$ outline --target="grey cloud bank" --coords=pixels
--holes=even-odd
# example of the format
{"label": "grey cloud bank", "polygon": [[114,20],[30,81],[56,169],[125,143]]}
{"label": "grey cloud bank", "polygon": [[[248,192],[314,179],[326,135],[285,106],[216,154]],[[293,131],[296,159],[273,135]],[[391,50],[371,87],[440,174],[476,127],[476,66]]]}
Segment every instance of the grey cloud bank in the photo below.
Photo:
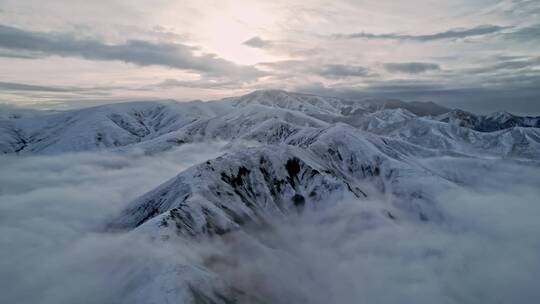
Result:
{"label": "grey cloud bank", "polygon": [[424,73],[424,72],[440,70],[440,65],[431,63],[413,62],[407,63],[388,63],[384,65],[385,69],[391,72],[400,72],[413,74]]}
{"label": "grey cloud bank", "polygon": [[254,68],[240,66],[211,54],[194,55],[195,48],[186,45],[175,43],[156,43],[140,40],[129,40],[122,44],[108,44],[97,40],[76,38],[70,35],[27,31],[17,28],[0,25],[0,47],[8,49],[38,52],[46,55],[73,56],[96,60],[118,60],[143,66],[150,65],[160,65],[169,67],[189,70],[205,74],[214,77],[220,77],[227,76],[233,78],[255,77],[261,73]]}
{"label": "grey cloud bank", "polygon": [[360,66],[348,65],[329,64],[327,65],[323,65],[317,70],[318,74],[323,76],[327,76],[331,78],[337,77],[337,78],[354,76],[355,77],[362,77],[369,76],[371,73],[370,69],[365,67]]}
{"label": "grey cloud bank", "polygon": [[0,82],[0,90],[17,91],[36,91],[57,92],[64,92],[69,91],[66,89],[47,86],[42,86],[32,85],[17,83],[4,82]]}

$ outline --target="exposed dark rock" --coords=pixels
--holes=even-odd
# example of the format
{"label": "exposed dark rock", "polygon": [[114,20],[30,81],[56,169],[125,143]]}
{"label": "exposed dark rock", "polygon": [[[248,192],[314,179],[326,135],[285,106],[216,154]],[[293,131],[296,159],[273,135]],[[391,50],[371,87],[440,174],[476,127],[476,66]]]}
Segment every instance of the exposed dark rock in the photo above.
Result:
{"label": "exposed dark rock", "polygon": [[295,194],[292,198],[292,200],[299,213],[301,213],[303,210],[305,206],[305,197],[299,194]]}

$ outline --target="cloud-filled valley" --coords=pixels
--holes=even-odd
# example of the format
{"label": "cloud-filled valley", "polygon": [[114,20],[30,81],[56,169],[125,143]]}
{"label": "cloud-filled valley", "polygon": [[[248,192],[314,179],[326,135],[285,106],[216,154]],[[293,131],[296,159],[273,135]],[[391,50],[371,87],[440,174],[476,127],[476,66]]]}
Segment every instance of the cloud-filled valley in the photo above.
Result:
{"label": "cloud-filled valley", "polygon": [[[70,303],[84,301],[88,303],[159,303],[164,296],[174,298],[173,290],[182,288],[179,278],[193,270],[180,271],[198,262],[216,272],[230,287],[248,293],[239,297],[239,303],[345,303],[361,300],[383,303],[402,301],[428,303],[523,302],[539,297],[535,283],[538,279],[540,240],[537,234],[540,209],[536,201],[540,176],[538,169],[507,161],[502,163],[491,160],[465,160],[463,165],[473,169],[470,178],[477,181],[469,187],[440,193],[439,203],[445,218],[444,222],[389,221],[380,211],[385,199],[327,201],[318,209],[284,219],[271,220],[266,228],[247,228],[220,239],[193,242],[174,237],[167,242],[134,233],[109,233],[102,230],[107,221],[118,214],[126,202],[190,165],[215,156],[222,144],[191,146],[157,156],[122,156],[110,153],[85,153],[56,156],[31,156],[18,159],[2,157],[2,189],[0,198],[2,211],[2,292],[5,300],[20,303]],[[460,159],[445,159],[451,165]],[[168,277],[167,271],[179,271]],[[160,282],[161,277],[171,281]],[[436,158],[429,162],[441,162]]]}
{"label": "cloud-filled valley", "polygon": [[150,157],[136,151],[124,155],[109,153],[84,153],[49,156],[8,157],[4,156],[0,159],[2,170],[0,177],[1,245],[2,292],[4,299],[19,303],[70,303],[84,301],[95,303],[115,302],[108,297],[129,285],[130,280],[145,274],[145,261],[153,259],[151,246],[145,249],[146,243],[128,235],[117,235],[104,233],[107,222],[124,208],[126,203],[191,165],[219,155],[222,143],[182,147],[173,153]]}

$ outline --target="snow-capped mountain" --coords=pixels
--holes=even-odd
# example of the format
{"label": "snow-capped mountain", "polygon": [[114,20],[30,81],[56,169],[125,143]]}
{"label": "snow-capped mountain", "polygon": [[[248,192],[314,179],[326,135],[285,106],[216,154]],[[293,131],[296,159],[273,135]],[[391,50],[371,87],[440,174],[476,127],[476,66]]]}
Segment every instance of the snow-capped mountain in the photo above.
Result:
{"label": "snow-capped mountain", "polygon": [[[221,157],[193,167],[133,202],[130,208],[110,227],[128,229],[139,227],[172,227],[185,235],[220,234],[236,229],[249,222],[260,223],[266,219],[298,212],[299,208],[315,208],[323,202],[350,196],[360,199],[380,195],[391,195],[400,199],[381,211],[394,219],[398,217],[435,220],[440,217],[433,205],[436,187],[426,188],[422,185],[424,179],[436,180],[439,187],[452,187],[451,177],[435,173],[436,169],[419,163],[418,158],[433,156],[450,155],[472,156],[485,154],[499,156],[535,159],[540,151],[540,131],[535,128],[514,127],[495,132],[481,132],[428,117],[418,116],[405,109],[373,109],[373,104],[280,91],[257,91],[248,95],[211,102],[183,105],[189,113],[184,112],[180,123],[175,120],[179,114],[170,119],[166,128],[153,128],[149,135],[142,134],[138,139],[122,148],[138,148],[152,154],[189,143],[205,141],[225,140],[230,142],[228,152]],[[244,148],[243,142],[256,143],[252,148]],[[152,120],[141,125],[152,125]],[[205,106],[212,110],[201,111]]]}
{"label": "snow-capped mountain", "polygon": [[359,199],[386,194],[394,194],[402,199],[395,202],[391,210],[380,210],[393,218],[404,216],[425,220],[438,218],[436,212],[430,205],[433,193],[422,187],[422,178],[437,179],[446,185],[444,179],[415,164],[408,162],[406,156],[394,149],[383,139],[357,130],[345,124],[339,124],[331,127],[301,131],[289,136],[281,143],[230,151],[221,157],[190,168],[151,192],[136,200],[116,224],[123,228],[134,228],[141,225],[171,226],[183,233],[190,235],[205,233],[223,233],[239,227],[246,222],[264,223],[268,218],[299,212],[304,209],[321,208],[320,204],[333,200],[339,200],[348,195]]}
{"label": "snow-capped mountain", "polygon": [[[516,121],[533,126],[539,119],[499,114],[483,117],[457,110],[433,118],[417,115],[404,108],[383,108],[380,103],[360,102],[273,90],[254,92],[248,95],[209,102],[195,102],[179,103],[171,101],[122,103],[70,111],[1,119],[2,135],[0,145],[3,153],[55,153],[111,149],[115,150],[140,149],[148,153],[158,153],[189,143],[221,140],[230,142],[228,154],[193,167],[132,203],[130,208],[112,226],[131,229],[143,225],[173,226],[189,235],[204,233],[222,233],[239,227],[246,222],[260,222],[269,217],[287,214],[299,208],[314,208],[322,202],[351,195],[357,198],[391,194],[401,199],[383,211],[389,214],[422,219],[437,219],[437,213],[432,205],[433,189],[424,189],[421,183],[424,178],[440,180],[437,184],[447,186],[447,177],[432,173],[438,171],[418,163],[417,158],[446,155],[486,155],[534,159],[538,158],[540,149],[540,129],[514,126]],[[246,142],[252,143],[252,148],[236,148]],[[498,131],[486,132],[485,125]]]}
{"label": "snow-capped mountain", "polygon": [[[525,148],[524,156],[534,154],[538,132],[536,128],[540,120],[533,117],[521,117],[500,113],[489,116],[480,116],[456,110],[432,118],[418,115],[401,106],[409,103],[395,101],[391,103],[378,100],[355,101],[274,90],[266,91],[256,91],[247,95],[209,102],[192,102],[180,103],[172,101],[123,103],[62,112],[22,115],[10,109],[5,110],[0,121],[0,148],[3,153],[58,153],[62,152],[98,150],[123,147],[138,146],[150,152],[158,152],[184,143],[216,139],[228,140],[245,139],[269,143],[281,142],[287,135],[306,128],[321,128],[341,122],[365,131],[388,137],[398,138],[426,148],[445,149],[460,152],[461,147],[493,151],[497,154],[519,153]],[[504,130],[504,140],[491,131]],[[421,103],[416,103],[415,108],[417,113]],[[424,111],[434,107],[428,103]],[[514,131],[513,127],[523,127]]]}
{"label": "snow-capped mountain", "polygon": [[[409,103],[393,100],[366,100],[357,101],[272,90],[258,91],[242,96],[207,102],[198,101],[182,103],[171,101],[129,102],[61,112],[21,111],[3,108],[0,123],[0,152],[13,155],[52,154],[86,151],[106,151],[117,153],[134,150],[157,156],[176,147],[196,143],[227,141],[221,156],[201,162],[180,172],[176,176],[130,202],[127,208],[108,222],[107,227],[113,231],[127,231],[161,240],[191,241],[203,238],[224,238],[247,227],[266,227],[275,221],[331,209],[340,201],[352,201],[370,210],[359,214],[358,224],[369,228],[374,221],[388,226],[411,222],[426,223],[444,223],[446,219],[438,198],[439,193],[474,183],[475,175],[488,175],[492,167],[489,159],[504,158],[537,166],[540,158],[540,133],[538,117],[520,117],[505,113],[482,116],[458,110],[448,110],[431,103]],[[245,303],[266,303],[259,298],[250,298],[250,291],[238,290],[223,278],[208,260],[158,270],[157,277],[137,288],[131,288],[125,300],[134,303],[160,303],[170,301],[190,303],[232,303],[240,298],[249,298]],[[270,244],[261,244],[265,250],[274,250]]]}
{"label": "snow-capped mountain", "polygon": [[311,115],[338,115],[342,113],[344,107],[355,103],[337,98],[331,98],[306,94],[294,93],[278,90],[258,90],[243,96],[223,99],[223,102],[227,102],[236,107],[242,107],[254,104],[302,112]]}
{"label": "snow-capped mountain", "polygon": [[181,103],[170,101],[160,102],[137,102],[107,105],[71,111],[47,113],[34,117],[0,120],[0,127],[2,131],[2,140],[0,144],[3,153],[57,153],[73,151],[86,151],[126,146],[156,137],[176,130],[199,119],[211,117],[227,111],[228,107],[218,103],[211,103],[193,102]]}

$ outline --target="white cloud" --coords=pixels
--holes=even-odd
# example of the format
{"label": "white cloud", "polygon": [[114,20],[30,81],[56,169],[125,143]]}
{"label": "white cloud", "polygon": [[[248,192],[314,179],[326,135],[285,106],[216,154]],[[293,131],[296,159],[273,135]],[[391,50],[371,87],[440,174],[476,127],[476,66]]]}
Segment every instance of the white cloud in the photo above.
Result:
{"label": "white cloud", "polygon": [[151,244],[146,238],[131,234],[110,234],[103,232],[105,223],[120,212],[132,199],[150,190],[187,167],[220,154],[224,143],[185,145],[176,150],[154,157],[146,156],[140,152],[132,152],[125,155],[114,153],[84,153],[49,156],[0,156],[0,258],[0,287],[3,300],[13,303],[117,303],[117,298],[152,273],[160,271],[164,263],[169,266],[184,262],[189,256],[188,250],[176,255],[174,247],[167,250]]}
{"label": "white cloud", "polygon": [[[271,303],[350,303],[359,301],[377,303],[413,302],[418,303],[478,303],[501,302],[521,303],[540,298],[537,287],[540,245],[539,228],[540,207],[537,203],[540,175],[535,165],[493,160],[461,160],[445,158],[426,161],[424,165],[440,164],[438,174],[453,175],[460,172],[471,188],[440,194],[438,205],[445,222],[411,222],[398,218],[394,223],[381,212],[386,203],[378,201],[348,201],[330,205],[325,209],[277,221],[268,229],[249,229],[229,234],[224,238],[186,244],[182,239],[174,238],[167,242],[153,241],[137,233],[110,234],[102,231],[103,224],[118,213],[133,198],[151,189],[188,166],[219,154],[222,144],[185,145],[177,150],[154,156],[145,156],[136,152],[125,155],[110,153],[86,153],[51,156],[1,157],[0,193],[0,284],[3,298],[12,303],[91,303],[171,301],[188,294],[186,280],[196,279],[195,287],[221,286],[219,280],[199,266],[205,265],[223,277],[228,284]],[[239,303],[253,303],[253,299],[240,299]],[[489,171],[489,180],[482,177]]]}
{"label": "white cloud", "polygon": [[429,222],[425,223],[399,221],[390,224],[382,215],[379,201],[358,202],[354,201],[333,205],[324,212],[274,223],[271,229],[240,232],[230,235],[216,249],[213,243],[206,252],[213,262],[211,266],[235,287],[253,294],[271,303],[497,303],[523,303],[540,300],[540,292],[536,286],[540,277],[535,269],[540,269],[540,239],[538,235],[540,210],[537,198],[540,193],[537,182],[540,178],[539,172],[534,168],[508,164],[496,164],[497,171],[490,174],[490,182],[476,182],[473,189],[465,189],[440,194],[440,208],[446,219],[443,223]]}

